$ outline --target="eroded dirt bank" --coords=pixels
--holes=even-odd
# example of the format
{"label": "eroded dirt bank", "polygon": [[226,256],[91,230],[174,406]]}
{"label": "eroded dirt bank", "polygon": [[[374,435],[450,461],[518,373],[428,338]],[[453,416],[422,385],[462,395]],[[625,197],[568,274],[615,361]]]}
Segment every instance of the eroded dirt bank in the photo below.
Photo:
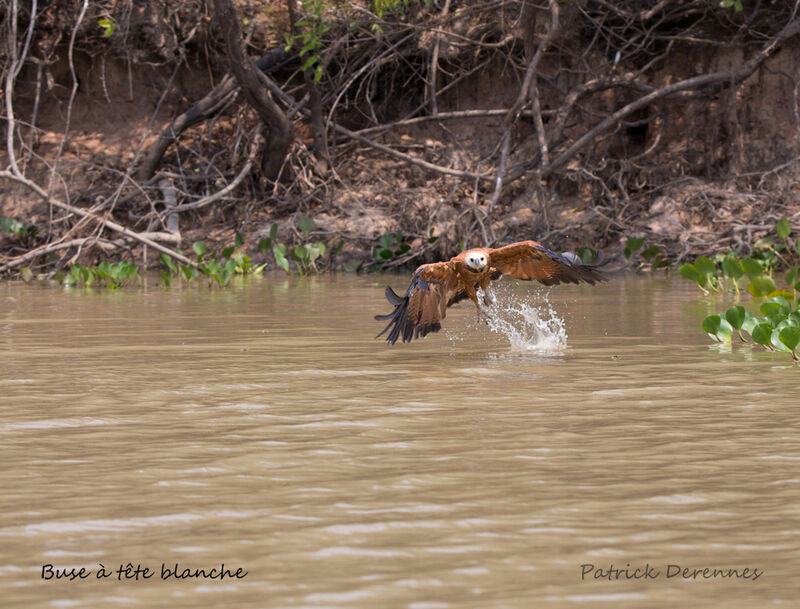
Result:
{"label": "eroded dirt bank", "polygon": [[[4,8],[4,113],[0,215],[18,221],[0,232],[0,270],[9,275],[26,266],[38,272],[110,258],[157,265],[157,251],[111,227],[110,222],[165,248],[190,252],[195,241],[228,246],[240,232],[253,259],[274,264],[272,250],[260,254],[256,243],[277,225],[276,240],[289,246],[314,241],[344,243],[335,257],[319,259],[320,266],[356,261],[375,262],[374,247],[391,250],[383,263],[397,267],[451,256],[461,247],[537,238],[558,250],[588,245],[617,258],[627,237],[638,236],[678,259],[731,248],[743,254],[783,216],[800,229],[797,171],[800,119],[800,22],[788,3],[762,3],[739,12],[710,0],[671,3],[527,2],[409,2],[405,9],[379,14],[373,3],[348,8],[334,3],[236,2],[238,40],[251,61],[273,53],[259,81],[293,129],[293,140],[276,181],[266,175],[276,131],[231,63],[236,50],[216,4],[203,2],[104,2],[39,4],[34,15],[25,1]],[[299,227],[305,217],[315,220],[310,235]],[[282,50],[294,31],[295,47]],[[155,163],[157,147],[169,139]]]}

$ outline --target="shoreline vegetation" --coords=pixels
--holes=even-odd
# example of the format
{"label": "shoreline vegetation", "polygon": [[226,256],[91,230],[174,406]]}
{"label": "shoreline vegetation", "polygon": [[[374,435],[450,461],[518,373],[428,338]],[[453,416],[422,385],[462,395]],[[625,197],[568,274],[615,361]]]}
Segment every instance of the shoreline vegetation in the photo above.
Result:
{"label": "shoreline vegetation", "polygon": [[[798,165],[800,158],[800,81],[797,69],[800,17],[792,3],[744,4],[703,0],[645,5],[639,2],[483,2],[386,0],[346,3],[329,0],[55,3],[13,0],[2,7],[3,146],[0,155],[0,278],[48,278],[118,287],[144,269],[160,269],[165,282],[204,275],[223,286],[236,274],[279,268],[301,275],[335,269],[352,272],[406,268],[451,256],[465,248],[533,238],[561,251],[576,250],[586,263],[602,258],[611,265],[655,270],[711,260],[759,260],[778,223],[793,236],[800,232]],[[790,262],[777,253],[774,270],[790,270]],[[715,289],[712,274],[696,272],[709,280],[701,289]]]}

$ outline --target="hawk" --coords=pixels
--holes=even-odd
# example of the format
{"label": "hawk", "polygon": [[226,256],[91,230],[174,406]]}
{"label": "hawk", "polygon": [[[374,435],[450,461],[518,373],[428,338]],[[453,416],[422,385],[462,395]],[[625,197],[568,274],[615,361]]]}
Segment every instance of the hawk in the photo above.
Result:
{"label": "hawk", "polygon": [[479,319],[488,317],[478,301],[476,289],[480,288],[484,293],[484,304],[490,306],[495,300],[489,290],[490,282],[506,274],[518,279],[527,280],[535,279],[545,285],[604,281],[605,277],[596,267],[582,264],[575,254],[559,255],[537,242],[528,240],[497,248],[477,248],[464,251],[447,261],[421,265],[413,273],[410,285],[403,297],[395,293],[389,285],[386,289],[386,298],[395,308],[390,314],[374,316],[376,320],[390,322],[376,338],[388,332],[385,340],[392,345],[399,339],[405,342],[439,331],[448,307],[467,298],[475,303]]}

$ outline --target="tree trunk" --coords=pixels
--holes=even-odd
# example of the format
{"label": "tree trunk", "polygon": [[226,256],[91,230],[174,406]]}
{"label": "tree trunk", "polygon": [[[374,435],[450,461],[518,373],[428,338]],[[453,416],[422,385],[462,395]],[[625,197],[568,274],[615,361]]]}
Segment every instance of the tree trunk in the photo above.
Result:
{"label": "tree trunk", "polygon": [[215,0],[214,18],[223,33],[226,46],[226,55],[235,78],[248,102],[258,114],[266,127],[267,144],[262,162],[262,172],[269,180],[276,180],[290,149],[294,136],[292,124],[270,96],[262,79],[266,78],[254,65],[245,53],[238,19],[230,0]]}

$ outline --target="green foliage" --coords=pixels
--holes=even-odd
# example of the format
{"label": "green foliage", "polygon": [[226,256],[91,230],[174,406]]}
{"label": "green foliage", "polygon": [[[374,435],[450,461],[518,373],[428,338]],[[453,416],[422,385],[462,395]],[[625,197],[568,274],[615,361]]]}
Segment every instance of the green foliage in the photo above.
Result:
{"label": "green foliage", "polygon": [[327,248],[323,242],[317,242],[293,247],[291,251],[291,257],[299,263],[300,274],[309,274],[310,270],[313,269],[318,272],[315,262],[324,254]]}
{"label": "green foliage", "polygon": [[259,250],[265,253],[271,248],[276,264],[288,274],[292,272],[292,260],[298,274],[307,275],[313,272],[318,273],[330,267],[334,256],[340,252],[344,244],[343,240],[334,235],[327,243],[320,241],[311,241],[311,234],[316,228],[316,224],[311,217],[302,217],[297,220],[297,225],[303,236],[305,242],[290,248],[286,244],[277,242],[277,225],[270,227],[269,236],[261,239],[258,244]]}
{"label": "green foliage", "polygon": [[624,251],[625,258],[629,260],[634,252],[641,248],[644,243],[644,239],[640,238],[629,238],[626,243]]}
{"label": "green foliage", "polygon": [[592,248],[588,247],[575,247],[575,253],[581,260],[585,264],[592,264],[597,261],[599,256],[597,251]]}
{"label": "green foliage", "polygon": [[711,338],[720,342],[730,342],[732,338],[732,332],[733,328],[727,319],[717,314],[706,317],[701,324],[703,328]]}
{"label": "green foliage", "polygon": [[404,242],[404,236],[398,232],[388,233],[381,236],[380,241],[380,245],[373,248],[373,256],[376,261],[384,262],[400,256],[404,254],[410,250],[410,245]]}
{"label": "green foliage", "polygon": [[735,12],[740,12],[744,9],[741,0],[721,0],[719,6],[722,8],[734,8]]}
{"label": "green foliage", "polygon": [[59,270],[55,273],[55,278],[66,287],[81,285],[89,287],[96,283],[101,285],[105,285],[112,290],[120,288],[131,280],[141,281],[138,266],[125,260],[114,264],[104,261],[97,265],[90,268],[76,263],[71,266],[68,275]]}
{"label": "green foliage", "polygon": [[270,248],[275,241],[277,233],[277,225],[272,225],[269,231],[269,236],[263,238],[259,240],[258,244],[258,248],[262,253],[266,253]]}
{"label": "green foliage", "polygon": [[769,350],[789,353],[796,361],[798,357],[798,344],[800,344],[800,312],[793,303],[782,296],[775,296],[760,305],[759,311],[761,315],[757,316],[747,311],[740,305],[729,308],[723,316],[716,314],[706,317],[702,323],[702,328],[713,339],[720,342],[730,342],[732,338],[732,331],[736,329],[742,342],[749,342],[745,335],[750,335],[750,341]]}
{"label": "green foliage", "polygon": [[37,227],[33,225],[26,225],[17,219],[8,217],[0,217],[0,230],[9,234],[27,246],[31,246],[35,241],[39,231]]}
{"label": "green foliage", "polygon": [[[747,292],[756,299],[767,299],[759,305],[759,315],[754,315],[739,304],[730,308],[723,315],[710,315],[703,320],[702,327],[714,340],[725,342],[731,340],[732,330],[736,330],[744,343],[749,340],[770,350],[788,353],[797,361],[800,341],[800,311],[797,307],[800,302],[800,288],[798,264],[800,257],[797,247],[790,243],[791,225],[785,218],[776,223],[775,233],[780,243],[769,237],[760,239],[754,246],[756,248],[751,256],[740,259],[733,251],[716,256],[714,260],[701,257],[689,264],[682,265],[679,270],[682,276],[697,283],[704,292],[708,293],[707,288],[719,292],[729,285],[739,293],[739,281],[747,277]],[[782,266],[786,268],[784,279],[786,288],[776,285],[776,270]]]}
{"label": "green foliage", "polygon": [[[649,265],[651,269],[655,270],[661,268],[665,268],[671,266],[672,260],[663,255],[660,246],[652,245],[641,251],[640,255],[643,261],[638,263],[639,268]],[[631,260],[634,254],[642,248],[645,244],[644,239],[636,237],[627,239],[624,251],[625,258]],[[577,254],[583,258],[582,254]]]}
{"label": "green foliage", "polygon": [[304,234],[307,239],[310,233],[317,227],[313,219],[309,217],[302,217],[298,220],[297,225]]}
{"label": "green foliage", "polygon": [[373,0],[373,9],[376,15],[381,19],[388,13],[402,13],[407,6],[408,6],[409,0]]}
{"label": "green foliage", "polygon": [[[709,290],[720,292],[727,288],[733,288],[738,295],[740,289],[739,282],[746,276],[748,281],[747,290],[751,295],[758,298],[782,295],[788,299],[794,299],[794,291],[800,291],[800,282],[798,282],[798,262],[800,258],[800,252],[788,239],[791,234],[791,226],[785,218],[778,221],[776,225],[776,235],[783,241],[777,243],[770,237],[759,239],[751,256],[741,258],[731,251],[716,256],[714,260],[700,256],[692,263],[683,264],[680,268],[680,272],[683,277],[695,282],[707,294]],[[785,276],[786,289],[778,288],[774,279],[775,271],[782,266],[787,269]]]}
{"label": "green foliage", "polygon": [[326,18],[325,13],[331,8],[326,0],[302,0],[302,9],[306,16],[296,22],[298,33],[292,36],[287,35],[285,39],[287,53],[293,48],[299,47],[298,54],[304,61],[300,69],[304,72],[313,70],[313,83],[319,83],[323,73],[321,62],[320,50],[324,48],[323,36],[332,28],[332,22]]}
{"label": "green foliage", "polygon": [[777,222],[776,227],[776,232],[778,236],[782,239],[787,239],[791,232],[791,227],[789,222],[786,218],[782,218]]}
{"label": "green foliage", "polygon": [[164,253],[160,255],[159,259],[162,265],[161,274],[164,285],[169,285],[173,276],[177,276],[181,280],[189,282],[194,280],[202,275],[208,278],[210,282],[215,282],[221,287],[227,286],[235,275],[258,274],[262,273],[266,265],[255,266],[249,256],[238,250],[246,244],[242,233],[236,233],[234,240],[234,244],[224,247],[218,252],[209,252],[207,245],[202,241],[195,242],[191,247],[196,257],[197,267],[190,265],[178,265],[172,257]]}
{"label": "green foliage", "polygon": [[113,35],[115,28],[115,24],[113,20],[109,17],[105,17],[97,20],[97,24],[103,31],[103,36],[107,38],[111,37]]}
{"label": "green foliage", "polygon": [[276,243],[273,247],[273,254],[276,262],[287,274],[290,273],[290,268],[288,260],[286,257],[286,245],[282,243]]}
{"label": "green foliage", "polygon": [[776,288],[774,281],[770,277],[764,276],[759,276],[752,279],[747,289],[750,294],[755,297],[765,297],[772,293]]}

